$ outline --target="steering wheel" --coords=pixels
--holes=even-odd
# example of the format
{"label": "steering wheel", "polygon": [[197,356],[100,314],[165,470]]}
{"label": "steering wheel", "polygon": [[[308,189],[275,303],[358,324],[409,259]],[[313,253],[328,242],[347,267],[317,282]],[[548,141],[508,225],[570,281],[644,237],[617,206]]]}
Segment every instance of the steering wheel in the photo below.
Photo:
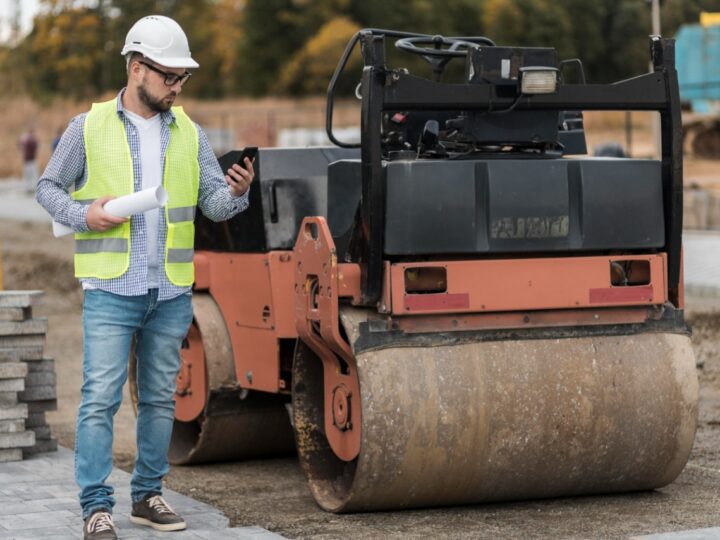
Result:
{"label": "steering wheel", "polygon": [[481,45],[495,46],[494,42],[488,38],[484,37],[446,37],[439,35],[434,36],[428,36],[408,37],[400,39],[395,42],[396,47],[404,51],[426,57],[437,58],[443,58],[464,57],[468,49]]}
{"label": "steering wheel", "polygon": [[415,36],[398,39],[394,44],[397,48],[406,52],[422,56],[431,66],[433,71],[439,79],[447,63],[454,58],[465,57],[469,49],[474,48],[480,45],[495,46],[494,42],[488,38],[484,37],[445,37],[437,34],[436,36]]}

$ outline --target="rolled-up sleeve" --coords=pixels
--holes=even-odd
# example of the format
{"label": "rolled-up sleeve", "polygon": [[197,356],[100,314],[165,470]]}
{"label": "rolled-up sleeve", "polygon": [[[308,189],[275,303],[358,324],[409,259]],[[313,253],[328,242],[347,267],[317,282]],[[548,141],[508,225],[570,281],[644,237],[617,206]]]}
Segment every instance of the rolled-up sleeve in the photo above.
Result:
{"label": "rolled-up sleeve", "polygon": [[72,187],[78,188],[80,183],[84,180],[85,164],[85,153],[83,133],[85,114],[81,114],[73,119],[64,133],[51,157],[45,170],[38,182],[36,194],[36,200],[52,217],[54,221],[70,227],[77,232],[88,232],[87,218],[88,206],[74,201],[69,193]]}
{"label": "rolled-up sleeve", "polygon": [[224,179],[224,174],[213,152],[205,132],[198,125],[199,145],[198,155],[200,174],[198,201],[198,205],[203,214],[212,221],[223,221],[231,218],[248,208],[249,204],[249,189],[241,197],[235,197],[231,194],[230,189]]}

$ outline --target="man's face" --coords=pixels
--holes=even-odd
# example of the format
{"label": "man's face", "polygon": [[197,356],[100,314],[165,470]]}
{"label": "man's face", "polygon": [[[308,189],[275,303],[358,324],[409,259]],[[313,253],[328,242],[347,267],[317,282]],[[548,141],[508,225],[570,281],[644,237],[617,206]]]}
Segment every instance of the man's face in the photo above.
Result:
{"label": "man's face", "polygon": [[138,87],[138,95],[143,104],[151,110],[155,112],[164,112],[169,110],[172,106],[175,99],[182,89],[182,79],[169,86],[165,84],[166,76],[155,70],[158,70],[166,74],[173,74],[179,76],[185,75],[186,71],[184,68],[168,68],[155,64],[144,58],[139,64],[140,68],[143,72]]}

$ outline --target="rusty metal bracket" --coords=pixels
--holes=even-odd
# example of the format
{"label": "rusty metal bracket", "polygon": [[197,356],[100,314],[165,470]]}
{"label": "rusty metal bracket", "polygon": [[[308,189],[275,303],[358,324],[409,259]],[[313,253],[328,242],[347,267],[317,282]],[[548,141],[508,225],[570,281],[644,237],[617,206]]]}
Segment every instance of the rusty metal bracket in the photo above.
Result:
{"label": "rusty metal bracket", "polygon": [[325,219],[321,217],[306,217],[301,225],[295,247],[295,318],[298,337],[310,347],[323,363],[324,383],[324,414],[325,434],[334,453],[341,459],[349,461],[357,457],[360,447],[360,391],[355,359],[349,344],[340,332],[339,301],[343,288],[339,279],[340,273],[334,242]]}

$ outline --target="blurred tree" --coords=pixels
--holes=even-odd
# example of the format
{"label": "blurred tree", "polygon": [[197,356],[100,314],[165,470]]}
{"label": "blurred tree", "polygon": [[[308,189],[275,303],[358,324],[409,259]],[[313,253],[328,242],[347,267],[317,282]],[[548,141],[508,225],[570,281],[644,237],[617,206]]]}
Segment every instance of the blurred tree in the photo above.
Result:
{"label": "blurred tree", "polygon": [[[111,89],[119,88],[125,84],[126,76],[124,59],[119,54],[122,49],[126,33],[136,21],[147,15],[154,14],[169,16],[175,19],[183,28],[187,35],[193,57],[202,67],[195,71],[189,83],[182,92],[197,97],[216,98],[222,96],[226,89],[218,76],[223,58],[218,52],[219,35],[228,28],[237,27],[237,19],[243,2],[234,2],[214,0],[103,0],[98,4],[103,13],[103,19],[107,21],[107,35],[106,48],[108,52],[107,69],[113,75],[107,79]],[[224,26],[218,26],[218,17],[224,17]]]}
{"label": "blurred tree", "polygon": [[[647,36],[650,32],[650,12],[647,0],[444,0],[406,0],[402,3],[379,0],[137,0],[40,0],[41,9],[35,18],[33,30],[19,42],[0,47],[0,82],[5,93],[27,91],[36,97],[58,95],[82,97],[119,89],[126,81],[124,61],[120,54],[126,32],[140,17],[154,13],[172,16],[185,28],[195,58],[201,65],[184,91],[191,96],[213,98],[239,94],[262,95],[271,91],[295,94],[324,92],[335,63],[354,29],[370,27],[443,35],[486,35],[502,45],[554,46],[561,58],[580,57],[590,82],[609,82],[645,71],[648,59]],[[701,11],[720,11],[720,0],[664,0],[662,10],[663,35],[672,36],[682,23],[697,22]],[[388,66],[403,65],[424,76],[430,73],[421,58],[408,56],[388,46]],[[449,64],[450,76],[462,72],[462,61]],[[351,79],[354,63],[348,69]]]}
{"label": "blurred tree", "polygon": [[347,0],[247,0],[243,21],[243,39],[239,45],[239,54],[249,71],[240,81],[240,87],[244,92],[256,95],[264,94],[276,84],[277,75],[282,68],[325,23],[337,13],[347,9]]}
{"label": "blurred tree", "polygon": [[720,12],[720,0],[665,0],[662,6],[662,17],[661,26],[663,34],[669,36],[674,35],[680,25],[686,23],[694,23],[699,22],[700,12]]}
{"label": "blurred tree", "polygon": [[526,41],[524,34],[522,21],[524,17],[521,6],[516,0],[486,0],[486,8],[483,14],[483,21],[489,37],[498,43],[510,45],[522,43]]}
{"label": "blurred tree", "polygon": [[484,25],[490,37],[500,45],[517,46],[547,46],[556,48],[560,57],[572,56],[576,51],[572,39],[572,23],[564,3],[559,3],[552,0],[487,0],[483,17]]}
{"label": "blurred tree", "polygon": [[630,77],[648,71],[649,53],[648,37],[651,32],[650,9],[646,2],[640,2],[632,0],[605,0],[606,9],[603,18],[598,22],[602,30],[601,42],[604,46],[599,54],[587,60],[591,70],[589,74],[589,82],[607,83]]}
{"label": "blurred tree", "polygon": [[244,61],[239,55],[239,45],[242,41],[243,32],[242,25],[245,0],[218,0],[213,15],[211,26],[214,39],[211,45],[213,53],[218,60],[219,64],[215,75],[218,79],[217,84],[223,96],[230,96],[238,93],[238,82],[251,74],[253,68],[250,63]]}
{"label": "blurred tree", "polygon": [[[591,82],[595,74],[602,70],[606,51],[606,30],[599,22],[605,20],[607,9],[607,2],[601,2],[585,0],[567,0],[565,4],[569,18],[572,23],[570,29],[573,51],[568,57],[576,57],[582,60],[585,75]],[[568,81],[579,82],[578,74],[569,70],[565,73],[568,77]]]}
{"label": "blurred tree", "polygon": [[18,52],[22,60],[23,75],[28,83],[28,89],[33,95],[56,94],[77,97],[93,95],[102,90],[98,76],[99,70],[104,54],[104,41],[100,33],[101,23],[97,12],[88,8],[65,8],[36,16],[33,29],[20,46]]}
{"label": "blurred tree", "polygon": [[485,25],[500,44],[554,46],[558,51],[560,58],[577,57],[581,59],[589,82],[609,82],[638,74],[647,69],[648,57],[647,37],[650,32],[650,13],[646,2],[639,0],[569,0],[559,3],[548,0],[488,0],[488,7],[484,15]]}
{"label": "blurred tree", "polygon": [[[345,17],[337,17],[332,19],[321,28],[283,67],[278,80],[272,90],[278,93],[295,95],[310,94],[321,94],[327,91],[328,83],[335,69],[337,61],[335,51],[342,51],[349,40],[360,28],[357,24]],[[356,52],[347,66],[348,71],[359,71],[361,64],[360,54]],[[347,92],[355,87],[358,81],[345,78],[337,90]]]}
{"label": "blurred tree", "polygon": [[[215,2],[207,0],[184,0],[178,3],[171,12],[173,17],[181,26],[187,34],[193,58],[200,64],[200,68],[193,71],[193,76],[182,92],[188,95],[207,98],[220,98],[223,94],[223,85],[219,75],[222,59],[217,53],[216,47],[218,26],[215,14],[218,7]],[[232,18],[224,22],[229,27],[232,23]],[[221,25],[220,32],[224,31]]]}

